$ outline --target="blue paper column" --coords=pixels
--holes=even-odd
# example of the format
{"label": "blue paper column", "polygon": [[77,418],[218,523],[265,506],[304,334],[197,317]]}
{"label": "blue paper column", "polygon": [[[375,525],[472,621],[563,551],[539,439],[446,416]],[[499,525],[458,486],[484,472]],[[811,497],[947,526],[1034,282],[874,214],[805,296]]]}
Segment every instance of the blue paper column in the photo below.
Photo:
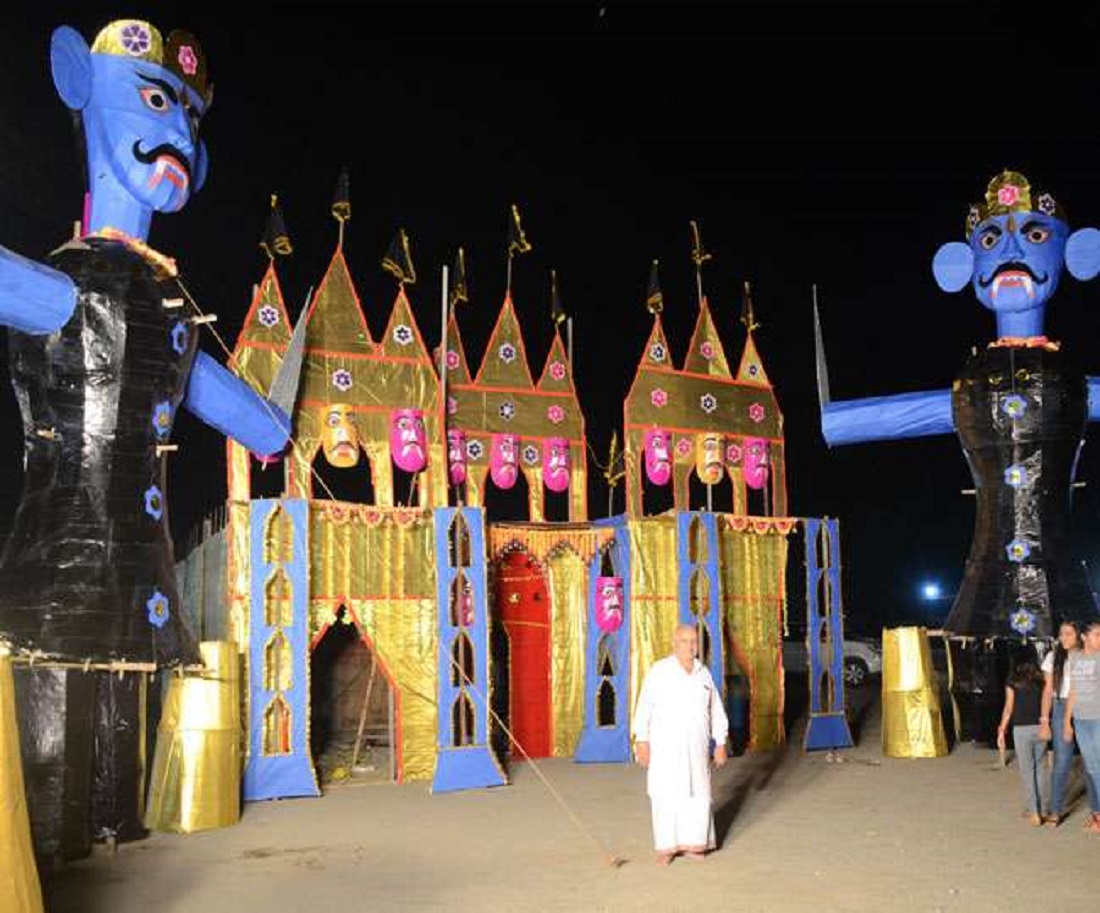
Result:
{"label": "blue paper column", "polygon": [[[629,673],[631,592],[631,563],[625,516],[594,521],[594,527],[614,527],[616,535],[609,552],[616,576],[623,578],[623,617],[621,626],[613,633],[600,630],[596,616],[596,578],[600,575],[601,555],[596,553],[589,568],[587,636],[585,652],[586,665],[584,722],[574,760],[578,762],[625,762],[630,760],[628,683]],[[610,688],[615,698],[609,720],[600,718],[600,690]],[[603,661],[605,657],[610,663],[612,675],[604,675]],[[600,650],[601,643],[605,645],[606,657]]]}
{"label": "blue paper column", "polygon": [[243,779],[243,799],[250,800],[319,795],[308,744],[309,682],[308,605],[309,587],[309,508],[306,500],[256,500],[250,505],[250,587],[248,665],[249,704],[249,752]]}
{"label": "blue paper column", "polygon": [[[715,514],[708,512],[677,512],[678,534],[677,538],[678,556],[680,623],[705,627],[710,646],[708,666],[716,686],[725,694],[725,684],[723,654],[723,636],[720,607],[721,601],[720,581],[718,569],[719,549]],[[700,630],[699,655],[701,661],[705,658],[703,634]]]}
{"label": "blue paper column", "polygon": [[438,508],[434,510],[439,655],[438,660],[438,728],[436,765],[432,793],[504,785],[507,781],[488,745],[488,706],[489,659],[486,560],[484,513],[477,508]]}
{"label": "blue paper column", "polygon": [[840,576],[840,553],[838,520],[807,519],[805,523],[805,561],[807,572],[807,643],[809,664],[810,714],[804,740],[804,749],[808,751],[852,747],[853,743],[845,713],[843,667],[843,627]]}

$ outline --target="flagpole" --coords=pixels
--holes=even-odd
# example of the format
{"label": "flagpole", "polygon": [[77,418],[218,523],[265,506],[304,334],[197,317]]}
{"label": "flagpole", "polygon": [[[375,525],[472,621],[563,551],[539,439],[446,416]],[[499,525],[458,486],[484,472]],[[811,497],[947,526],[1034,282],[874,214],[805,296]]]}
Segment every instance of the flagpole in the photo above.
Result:
{"label": "flagpole", "polygon": [[567,349],[567,354],[571,372],[573,377],[574,383],[576,382],[576,370],[573,359],[573,317],[568,317],[566,323]]}
{"label": "flagpole", "polygon": [[444,264],[441,271],[441,332],[440,355],[440,408],[442,441],[444,458],[443,463],[444,478],[447,492],[450,488],[449,467],[449,455],[447,431],[447,380],[448,368],[447,363],[448,341],[448,267]]}
{"label": "flagpole", "polygon": [[[701,312],[704,299],[702,279],[702,244],[696,224],[693,220],[692,227],[696,250],[693,254],[693,259],[695,263],[698,306]],[[712,512],[713,502],[713,487],[711,483],[706,483],[706,509],[708,513]]]}
{"label": "flagpole", "polygon": [[513,258],[511,250],[509,250],[507,261],[506,295],[510,296],[512,279],[512,262]]}

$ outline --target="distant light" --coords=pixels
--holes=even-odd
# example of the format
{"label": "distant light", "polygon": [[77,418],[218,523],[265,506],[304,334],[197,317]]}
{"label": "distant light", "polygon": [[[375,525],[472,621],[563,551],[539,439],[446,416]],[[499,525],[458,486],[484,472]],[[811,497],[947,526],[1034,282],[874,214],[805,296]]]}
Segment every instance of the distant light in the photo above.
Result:
{"label": "distant light", "polygon": [[933,601],[938,599],[942,596],[942,591],[940,585],[936,583],[924,583],[921,588],[921,592],[922,598],[928,601]]}

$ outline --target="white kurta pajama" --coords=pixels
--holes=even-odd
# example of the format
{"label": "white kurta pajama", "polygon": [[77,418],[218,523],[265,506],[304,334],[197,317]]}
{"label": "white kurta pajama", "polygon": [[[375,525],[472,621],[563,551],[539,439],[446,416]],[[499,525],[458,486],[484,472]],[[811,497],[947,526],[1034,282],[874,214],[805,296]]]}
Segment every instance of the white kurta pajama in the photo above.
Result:
{"label": "white kurta pajama", "polygon": [[728,722],[721,696],[708,669],[695,659],[691,673],[686,671],[674,655],[654,663],[645,677],[634,715],[633,725],[636,741],[649,743],[650,757],[647,779],[647,792],[650,797],[655,848],[659,852],[687,851],[699,852],[715,847],[713,819],[711,811],[710,742],[724,746],[728,732]]}

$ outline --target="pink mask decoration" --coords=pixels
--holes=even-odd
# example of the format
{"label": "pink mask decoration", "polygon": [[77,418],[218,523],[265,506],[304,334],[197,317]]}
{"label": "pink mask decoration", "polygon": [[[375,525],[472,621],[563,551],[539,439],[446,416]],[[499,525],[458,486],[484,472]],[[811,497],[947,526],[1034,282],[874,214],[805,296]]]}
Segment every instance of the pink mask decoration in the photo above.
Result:
{"label": "pink mask decoration", "polygon": [[671,478],[672,470],[671,447],[671,436],[668,431],[661,429],[654,429],[646,432],[644,443],[645,469],[648,480],[654,485],[663,486],[668,484]]}
{"label": "pink mask decoration", "polygon": [[465,433],[459,429],[449,429],[447,433],[448,447],[448,471],[450,483],[457,486],[463,484],[466,480],[467,475],[466,452],[466,440]]}
{"label": "pink mask decoration", "polygon": [[596,580],[596,610],[595,615],[598,627],[605,633],[612,633],[618,630],[623,620],[623,581],[621,577],[598,576]]}
{"label": "pink mask decoration", "polygon": [[459,599],[458,612],[460,624],[464,627],[472,626],[474,622],[474,605],[472,592],[472,588],[468,580],[463,579]]}
{"label": "pink mask decoration", "polygon": [[492,441],[490,459],[490,471],[491,479],[497,487],[503,490],[509,490],[515,485],[519,472],[517,460],[518,440],[517,435],[505,433],[498,433],[492,435]]}
{"label": "pink mask decoration", "polygon": [[747,486],[755,490],[763,489],[767,485],[769,474],[768,464],[769,450],[768,441],[762,438],[744,438],[743,447],[742,466],[744,479]]}
{"label": "pink mask decoration", "polygon": [[571,464],[568,440],[557,436],[546,440],[543,452],[543,474],[545,485],[550,491],[558,493],[566,491],[570,485]]}
{"label": "pink mask decoration", "polygon": [[426,435],[423,414],[421,409],[398,409],[391,412],[390,427],[390,448],[394,463],[404,471],[415,473],[424,469],[426,465]]}

